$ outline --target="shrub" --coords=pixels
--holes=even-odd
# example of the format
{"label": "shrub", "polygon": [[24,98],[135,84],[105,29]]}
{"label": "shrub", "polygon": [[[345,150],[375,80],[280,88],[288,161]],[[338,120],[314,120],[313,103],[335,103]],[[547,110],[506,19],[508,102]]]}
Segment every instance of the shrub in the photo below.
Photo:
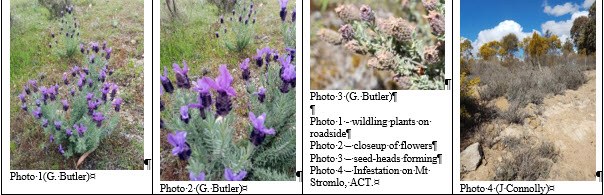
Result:
{"label": "shrub", "polygon": [[[257,66],[259,75],[251,75],[249,57],[240,63],[241,76],[245,84],[245,92],[237,92],[232,85],[233,77],[224,64],[219,69],[219,76],[215,79],[204,77],[190,84],[187,62],[183,62],[182,68],[177,64],[173,64],[176,81],[176,89],[168,77],[166,68],[161,79],[163,90],[167,93],[162,95],[162,125],[174,133],[168,134],[168,141],[173,145],[172,154],[187,162],[191,180],[294,180],[295,174],[295,66],[288,51],[280,55],[269,48],[258,50],[258,60],[253,59]],[[246,95],[249,101],[244,108],[234,108],[231,102],[234,98],[241,98]],[[244,129],[249,136],[245,139],[234,138],[236,132],[242,132],[236,129]],[[243,118],[231,110],[247,110],[248,116]],[[245,121],[243,126],[239,125],[241,120]]]}
{"label": "shrub", "polygon": [[221,39],[227,49],[231,50],[229,51],[241,52],[246,49],[248,45],[252,42],[252,39],[255,34],[256,13],[257,13],[256,9],[254,6],[253,2],[248,3],[244,3],[244,0],[236,3],[234,7],[230,13],[225,13],[219,17],[219,21],[220,25],[219,30],[215,32],[215,36],[217,39]]}
{"label": "shrub", "polygon": [[[432,33],[428,35],[420,34],[415,24],[399,17],[381,18],[376,17],[370,6],[362,5],[359,9],[357,6],[348,4],[337,7],[335,11],[338,16],[345,24],[339,28],[339,34],[327,28],[319,30],[317,35],[325,42],[335,45],[342,45],[352,53],[369,56],[368,66],[378,70],[389,71],[395,75],[395,79],[402,89],[444,89],[444,19],[444,1],[423,1],[425,9],[429,13],[425,17]],[[424,41],[423,37],[430,37],[428,41]]]}
{"label": "shrub", "polygon": [[96,149],[103,138],[110,134],[117,125],[119,121],[117,114],[120,110],[122,102],[121,98],[117,97],[118,86],[107,78],[112,74],[113,70],[109,69],[108,65],[112,49],[102,45],[103,49],[96,43],[91,43],[87,49],[81,51],[88,55],[83,62],[86,66],[75,66],[69,71],[63,73],[62,84],[49,84],[41,87],[42,81],[31,80],[23,87],[23,91],[19,96],[22,103],[21,109],[31,113],[41,125],[45,134],[49,136],[50,144],[56,144],[58,152],[68,158],[72,156],[90,152]]}
{"label": "shrub", "polygon": [[66,7],[72,4],[70,0],[38,0],[38,3],[48,9],[51,14],[52,17],[55,18],[62,17]]}
{"label": "shrub", "polygon": [[[59,30],[54,30],[50,33],[51,41],[48,45],[50,48],[54,48],[55,53],[61,56],[66,57],[70,57],[77,53],[78,48],[78,44],[81,44],[79,39],[80,35],[79,25],[75,17],[74,12],[74,6],[70,5],[64,8],[64,11],[61,11],[61,17],[59,26]],[[79,49],[82,49],[81,45]]]}
{"label": "shrub", "polygon": [[543,142],[537,147],[532,147],[520,141],[512,141],[508,139],[507,143],[521,144],[514,149],[508,151],[512,153],[512,157],[504,159],[501,165],[496,168],[496,174],[494,180],[501,181],[529,181],[546,180],[549,174],[550,169],[554,162],[555,162],[559,152],[555,148],[550,142]]}

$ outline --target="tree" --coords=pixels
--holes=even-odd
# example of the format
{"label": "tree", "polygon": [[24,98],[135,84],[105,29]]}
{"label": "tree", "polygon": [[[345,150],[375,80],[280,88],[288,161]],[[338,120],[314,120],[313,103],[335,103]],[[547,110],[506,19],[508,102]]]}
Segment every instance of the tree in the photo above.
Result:
{"label": "tree", "polygon": [[538,65],[539,69],[541,69],[541,62],[543,59],[549,48],[549,43],[548,39],[541,36],[535,32],[533,32],[532,36],[528,37],[527,37],[523,40],[526,57],[533,65]]}
{"label": "tree", "polygon": [[500,55],[504,56],[508,58],[513,57],[513,54],[519,49],[518,47],[518,43],[519,41],[516,35],[512,33],[509,34],[505,36],[504,36],[500,42]]}
{"label": "tree", "polygon": [[574,53],[574,46],[571,39],[567,38],[565,42],[562,46],[562,52],[564,56],[568,56],[569,54]]}
{"label": "tree", "polygon": [[590,8],[588,17],[589,17],[588,23],[586,25],[584,31],[583,29],[584,38],[583,43],[581,46],[581,48],[586,55],[588,55],[592,54],[596,52],[596,6],[595,1]]}
{"label": "tree", "polygon": [[466,39],[460,44],[461,56],[467,58],[473,57],[471,52],[473,48],[472,44],[471,43],[468,39]]}
{"label": "tree", "polygon": [[[588,28],[589,18],[585,16],[582,16],[577,18],[573,21],[573,25],[570,32],[571,33],[571,37],[573,40],[574,44],[577,48],[577,50],[581,53],[586,53],[585,51],[585,47],[587,39],[585,32],[587,32],[584,30]],[[594,43],[595,45],[595,40]]]}
{"label": "tree", "polygon": [[499,51],[500,45],[501,44],[497,41],[492,41],[482,45],[479,49],[479,54],[482,58],[483,60],[488,61],[492,59],[492,57],[496,56],[498,51]]}
{"label": "tree", "polygon": [[551,35],[545,39],[547,43],[548,47],[547,52],[548,54],[555,55],[559,54],[559,49],[561,49],[561,42],[558,37],[557,35]]}

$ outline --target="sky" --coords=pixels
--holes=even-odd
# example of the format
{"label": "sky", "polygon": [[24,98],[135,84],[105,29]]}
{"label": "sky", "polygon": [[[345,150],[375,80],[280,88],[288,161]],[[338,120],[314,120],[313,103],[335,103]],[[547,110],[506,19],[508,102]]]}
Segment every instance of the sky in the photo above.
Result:
{"label": "sky", "polygon": [[543,35],[547,29],[554,34],[558,35],[563,43],[570,35],[570,31],[574,19],[583,16],[587,16],[589,8],[595,0],[460,0],[460,31],[462,38],[469,39],[472,43],[475,53],[482,44],[495,40],[499,40],[504,36],[510,33],[514,33],[521,40],[525,37],[531,35],[535,31]]}

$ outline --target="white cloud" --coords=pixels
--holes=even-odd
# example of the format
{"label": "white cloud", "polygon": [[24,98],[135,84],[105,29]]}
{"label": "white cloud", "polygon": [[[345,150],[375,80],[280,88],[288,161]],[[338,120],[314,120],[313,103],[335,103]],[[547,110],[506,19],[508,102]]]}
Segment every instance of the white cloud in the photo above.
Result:
{"label": "white cloud", "polygon": [[594,0],[585,0],[582,6],[583,6],[583,8],[587,9],[596,1]]}
{"label": "white cloud", "polygon": [[512,20],[506,20],[501,22],[496,26],[494,28],[483,30],[479,32],[476,40],[472,43],[473,49],[474,47],[473,53],[477,53],[478,49],[484,44],[491,41],[498,40],[511,33],[515,34],[518,38],[520,40],[532,34],[532,32],[524,32],[522,26],[516,22]]}
{"label": "white cloud", "polygon": [[573,13],[577,12],[579,10],[579,6],[568,2],[562,5],[556,5],[553,7],[546,5],[545,6],[543,11],[548,14],[551,15],[557,16],[561,16],[566,14]]}
{"label": "white cloud", "polygon": [[563,21],[553,21],[551,20],[546,22],[541,25],[542,31],[542,33],[544,33],[548,30],[552,32],[552,34],[559,36],[560,40],[563,41],[567,38],[570,38],[570,30],[572,27],[573,23],[575,19],[581,16],[587,16],[589,12],[585,11],[579,11],[581,12],[576,12],[572,14],[571,19]]}

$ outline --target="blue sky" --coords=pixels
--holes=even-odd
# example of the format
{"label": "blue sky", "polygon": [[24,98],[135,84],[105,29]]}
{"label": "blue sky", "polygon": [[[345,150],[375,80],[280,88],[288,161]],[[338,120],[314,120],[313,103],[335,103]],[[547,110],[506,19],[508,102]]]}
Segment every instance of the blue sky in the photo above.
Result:
{"label": "blue sky", "polygon": [[483,44],[493,40],[498,40],[502,37],[510,33],[514,33],[521,39],[535,31],[542,34],[548,29],[560,37],[562,42],[570,35],[570,29],[575,18],[585,15],[587,15],[589,7],[596,0],[489,0],[460,0],[460,30],[461,36],[472,41],[475,50]]}

